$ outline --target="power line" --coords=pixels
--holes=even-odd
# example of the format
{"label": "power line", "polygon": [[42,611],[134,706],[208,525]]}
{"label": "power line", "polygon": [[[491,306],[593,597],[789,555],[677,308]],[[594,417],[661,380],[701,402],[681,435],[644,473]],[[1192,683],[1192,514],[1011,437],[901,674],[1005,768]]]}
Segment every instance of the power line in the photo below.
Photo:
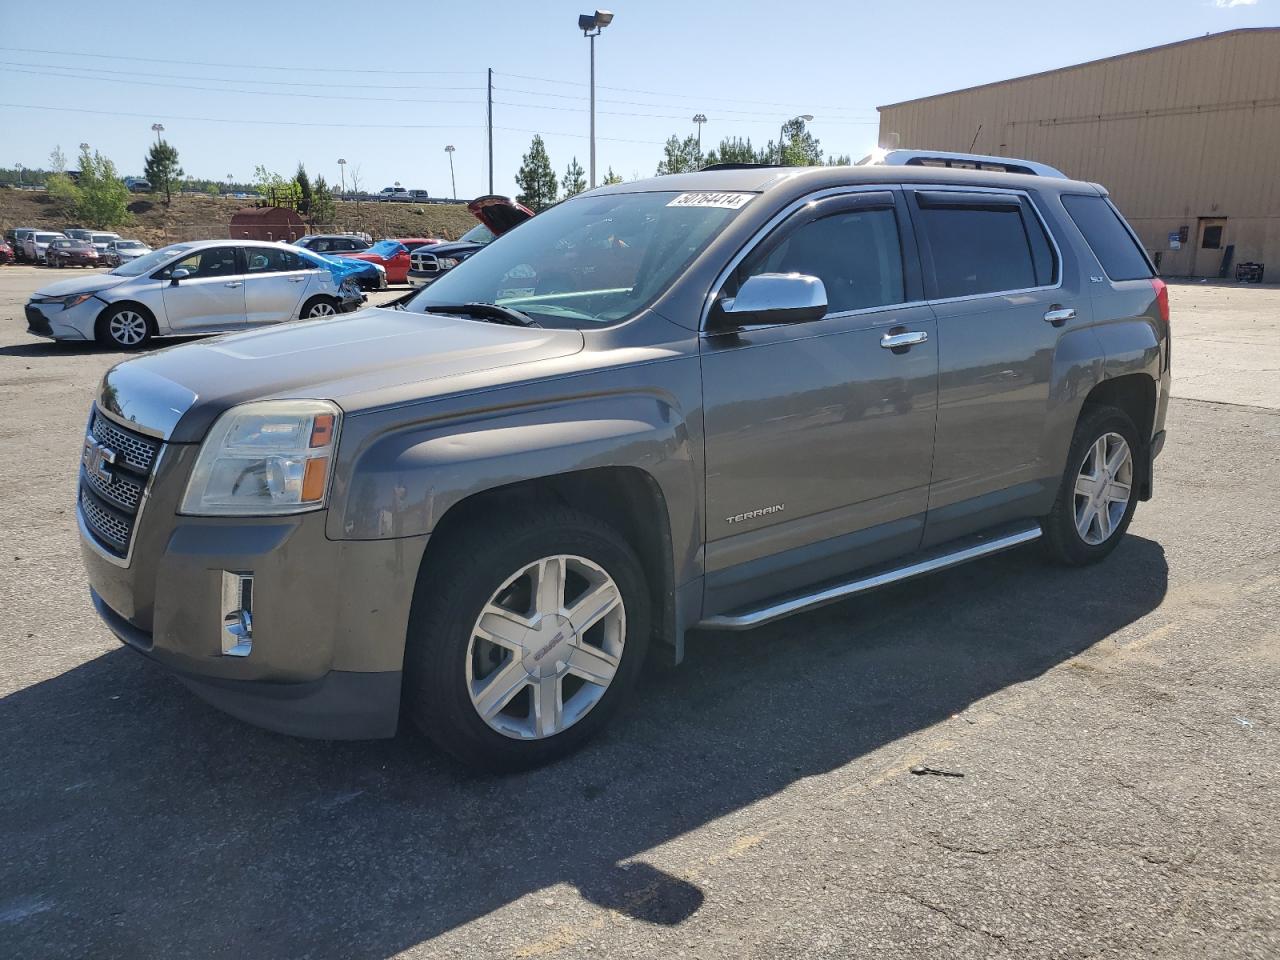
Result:
{"label": "power line", "polygon": [[0,103],[0,107],[82,113],[104,116],[113,116],[157,120],[176,120],[180,121],[254,125],[330,128],[379,129],[403,130],[408,129],[482,129],[484,124],[423,124],[407,123],[385,124],[336,122],[317,122],[188,116],[125,112],[83,108],[58,107],[45,105],[5,103]]}
{"label": "power line", "polygon": [[[60,64],[21,63],[9,61],[0,61],[0,65],[11,67],[34,68],[41,71],[52,70],[74,70],[78,72],[87,72],[169,79],[181,79],[223,83],[247,83],[257,85],[264,85],[332,89],[333,83],[264,80],[243,78],[227,79],[216,77],[182,75],[78,66],[70,67]],[[481,85],[460,86],[383,84],[344,84],[343,89],[355,89],[436,90],[440,91],[479,90],[486,89]],[[88,76],[86,79],[107,79]]]}
{"label": "power line", "polygon": [[[504,126],[495,126],[494,129],[509,132],[518,132],[548,136],[565,137],[579,139],[589,139],[587,134],[550,131],[538,129],[508,127]],[[663,146],[666,141],[657,141],[604,137],[597,136],[597,140],[612,142],[638,144],[658,146]]]}
{"label": "power line", "polygon": [[[688,120],[687,115],[639,113],[632,111],[605,111],[597,111],[600,115],[626,117],[678,120]],[[581,107],[555,106],[494,100],[494,104],[524,109],[547,110],[566,112],[581,113]],[[744,124],[777,123],[776,116],[764,119],[738,118],[721,119],[719,122],[734,124]],[[838,120],[824,120],[822,123],[848,125],[877,125],[879,120]]]}
{"label": "power line", "polygon": [[228,94],[241,94],[260,97],[264,96],[332,100],[343,100],[374,103],[398,103],[479,104],[479,100],[471,101],[463,100],[456,97],[439,99],[435,98],[358,97],[335,94],[315,94],[269,91],[262,91],[209,87],[187,84],[140,80],[129,80],[113,77],[92,77],[81,74],[19,69],[11,67],[2,67],[0,72],[31,74],[44,77],[114,83],[128,85],[139,85],[172,89],[181,89]]}
{"label": "power line", "polygon": [[[298,66],[280,66],[260,64],[206,62],[91,53],[80,51],[56,50],[0,46],[0,50],[13,52],[101,59],[170,64],[185,66],[202,66],[222,68],[287,71],[293,73],[298,71]],[[325,70],[332,73],[357,73],[403,75],[472,75],[478,71],[436,70],[434,71],[391,69],[342,68],[325,66]]]}
{"label": "power line", "polygon": [[[513,88],[497,88],[505,92],[525,95],[579,101],[587,101],[587,97],[580,95],[563,94]],[[604,98],[597,98],[597,103],[604,103],[664,109],[685,109],[684,105],[676,104],[652,103],[647,102]],[[713,111],[718,114],[728,114],[759,117],[770,122],[777,122],[778,111],[757,111],[735,110],[725,108]],[[841,118],[842,121],[852,121],[853,118]],[[877,118],[874,122],[879,123]]]}

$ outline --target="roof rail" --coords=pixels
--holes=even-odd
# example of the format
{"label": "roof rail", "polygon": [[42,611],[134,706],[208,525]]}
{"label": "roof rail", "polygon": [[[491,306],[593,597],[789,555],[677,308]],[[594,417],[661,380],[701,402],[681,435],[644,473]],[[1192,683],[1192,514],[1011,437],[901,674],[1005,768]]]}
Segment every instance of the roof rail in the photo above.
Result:
{"label": "roof rail", "polygon": [[896,149],[882,153],[874,153],[859,161],[857,165],[885,165],[928,166],[1014,173],[1068,179],[1064,173],[1049,165],[1023,159],[974,154],[906,149]]}
{"label": "roof rail", "polygon": [[766,163],[754,162],[731,162],[721,162],[710,164],[700,168],[699,172],[745,169],[764,169],[785,166],[785,164],[765,162]]}

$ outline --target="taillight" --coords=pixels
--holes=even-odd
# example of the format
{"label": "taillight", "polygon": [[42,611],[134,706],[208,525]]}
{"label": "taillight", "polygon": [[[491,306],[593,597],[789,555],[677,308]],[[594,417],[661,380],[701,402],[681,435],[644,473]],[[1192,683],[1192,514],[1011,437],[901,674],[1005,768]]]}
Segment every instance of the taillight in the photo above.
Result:
{"label": "taillight", "polygon": [[1156,294],[1156,302],[1158,306],[1161,319],[1168,328],[1170,320],[1170,313],[1167,284],[1161,278],[1151,278],[1151,283]]}

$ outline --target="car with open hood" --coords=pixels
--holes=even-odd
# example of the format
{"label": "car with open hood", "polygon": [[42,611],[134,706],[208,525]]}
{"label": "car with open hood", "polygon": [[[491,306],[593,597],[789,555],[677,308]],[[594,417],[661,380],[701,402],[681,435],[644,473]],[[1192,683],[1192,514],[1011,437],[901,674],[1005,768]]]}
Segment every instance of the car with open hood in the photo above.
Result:
{"label": "car with open hood", "polygon": [[30,334],[56,340],[93,341],[118,349],[137,349],[155,337],[233,332],[302,318],[318,318],[358,309],[364,298],[350,280],[349,268],[284,243],[213,240],[174,244],[146,254],[104,273],[56,282],[39,289],[24,308]]}
{"label": "car with open hood", "polygon": [[[908,165],[713,169],[597,188],[564,201],[500,236],[397,309],[383,307],[178,346],[117,365],[105,375],[88,416],[76,508],[91,603],[120,640],[232,715],[285,733],[334,739],[393,736],[402,717],[463,761],[493,769],[525,768],[566,755],[602,728],[634,689],[648,655],[679,664],[692,629],[742,631],[877,588],[1039,541],[1066,568],[1102,561],[1122,542],[1136,505],[1152,496],[1170,391],[1169,294],[1133,232],[1100,186],[1056,176]],[[1095,579],[1061,572],[1054,588],[1088,606]]]}
{"label": "car with open hood", "polygon": [[477,198],[468,204],[468,210],[481,222],[455,241],[447,241],[433,245],[428,249],[418,249],[411,252],[407,280],[411,286],[419,287],[430,285],[442,275],[500,236],[532,217],[533,211],[510,198],[498,195],[490,195]]}

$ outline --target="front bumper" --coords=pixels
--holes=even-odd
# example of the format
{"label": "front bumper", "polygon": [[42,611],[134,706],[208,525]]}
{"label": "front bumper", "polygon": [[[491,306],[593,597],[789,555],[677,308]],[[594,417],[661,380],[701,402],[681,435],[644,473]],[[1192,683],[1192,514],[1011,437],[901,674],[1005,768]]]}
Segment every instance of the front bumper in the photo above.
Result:
{"label": "front bumper", "polygon": [[428,286],[435,282],[439,277],[443,275],[443,271],[429,272],[420,272],[411,270],[408,274],[407,281],[412,287],[423,287]]}
{"label": "front bumper", "polygon": [[59,302],[45,303],[29,302],[24,308],[30,334],[50,339],[78,341],[92,340],[98,314],[106,304],[94,298],[90,299],[66,311]]}
{"label": "front bumper", "polygon": [[[293,735],[345,739],[392,736],[399,717],[399,688],[409,611],[426,537],[370,541],[332,541],[325,538],[325,511],[280,518],[202,518],[177,516],[176,509],[197,451],[195,445],[168,444],[136,526],[127,561],[106,552],[82,522],[82,555],[96,609],[116,636],[177,676],[198,695],[231,714],[261,726]],[[224,638],[227,615],[223,578],[227,574],[252,575],[252,644],[248,655],[228,653]]]}

